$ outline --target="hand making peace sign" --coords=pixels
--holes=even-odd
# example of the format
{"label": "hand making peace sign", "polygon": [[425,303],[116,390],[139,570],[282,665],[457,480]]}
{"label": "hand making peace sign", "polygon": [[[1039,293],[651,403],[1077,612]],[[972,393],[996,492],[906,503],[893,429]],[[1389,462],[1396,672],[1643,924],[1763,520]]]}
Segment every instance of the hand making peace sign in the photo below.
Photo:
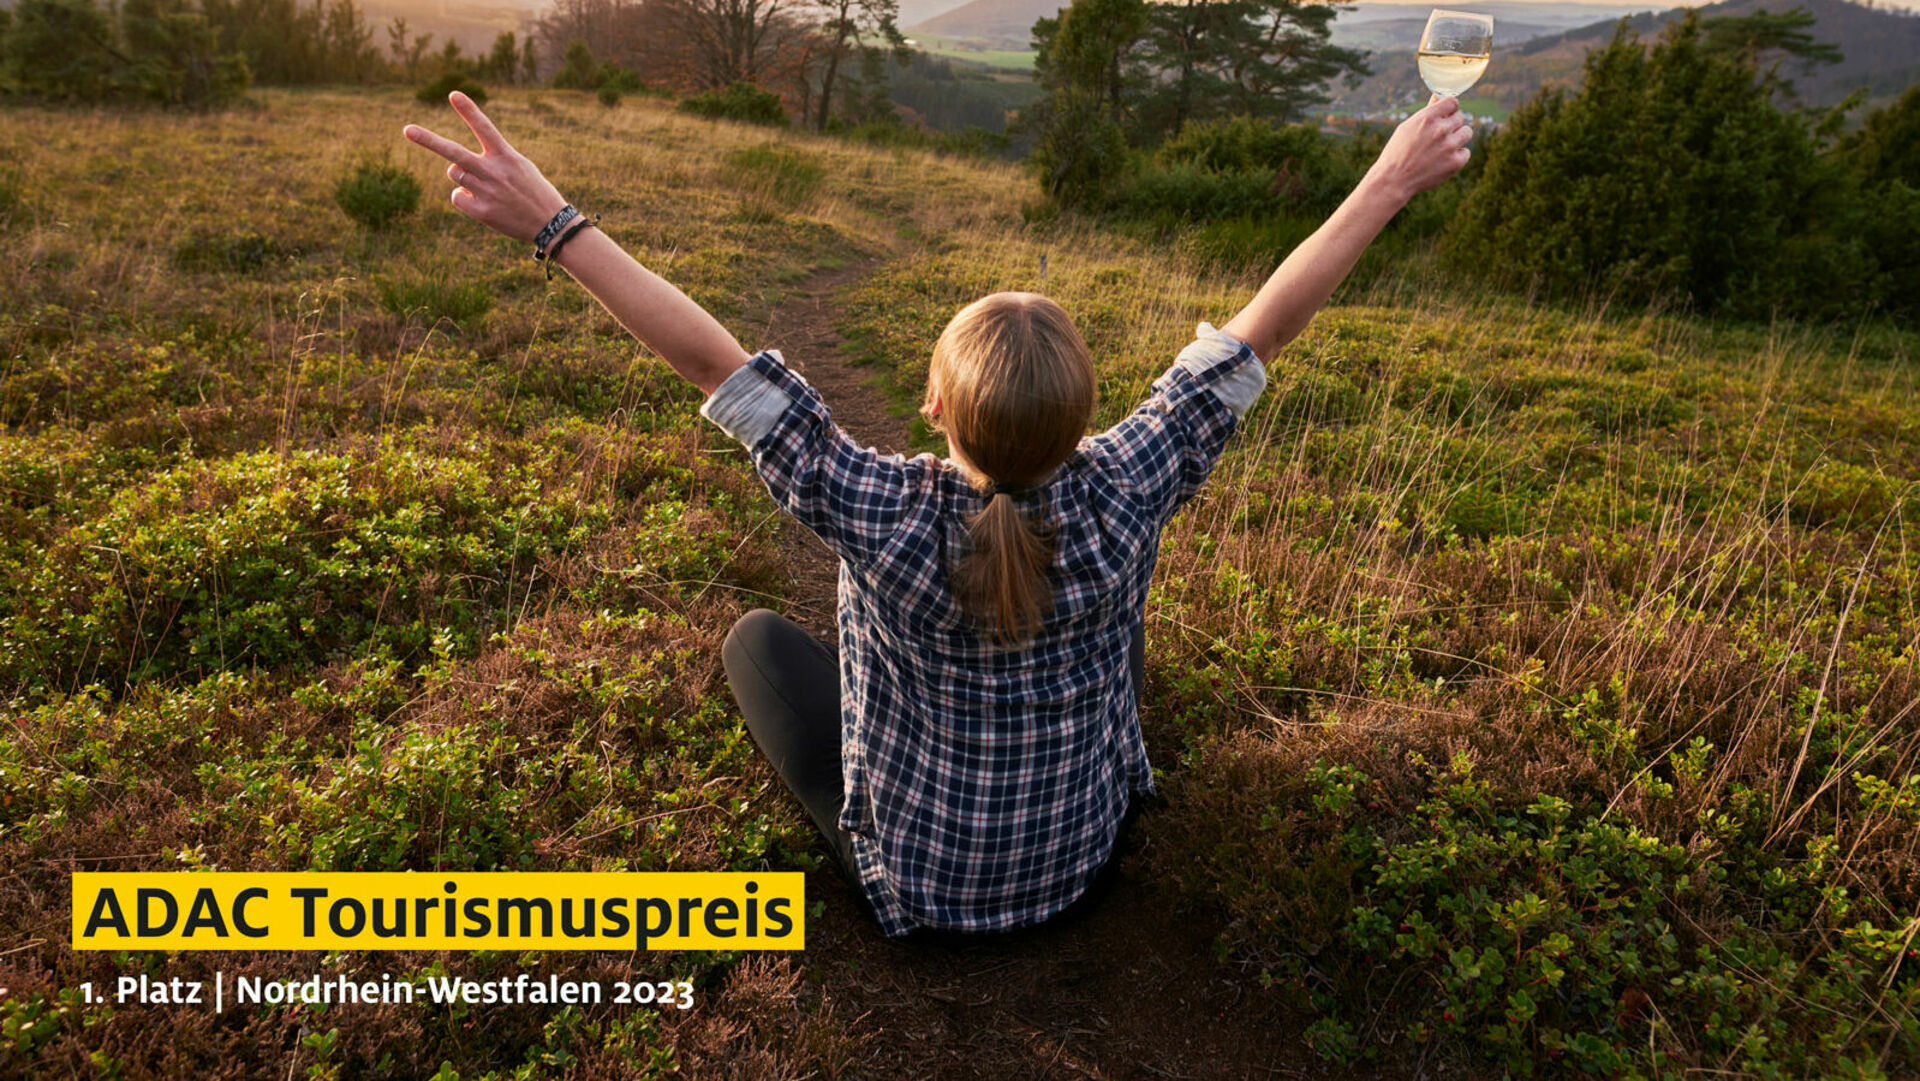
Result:
{"label": "hand making peace sign", "polygon": [[479,140],[481,150],[478,154],[451,140],[417,125],[406,125],[403,136],[450,161],[447,174],[456,186],[451,193],[452,204],[460,211],[500,233],[519,240],[532,241],[553,216],[568,203],[530,160],[514,149],[470,97],[455,90],[448,100]]}

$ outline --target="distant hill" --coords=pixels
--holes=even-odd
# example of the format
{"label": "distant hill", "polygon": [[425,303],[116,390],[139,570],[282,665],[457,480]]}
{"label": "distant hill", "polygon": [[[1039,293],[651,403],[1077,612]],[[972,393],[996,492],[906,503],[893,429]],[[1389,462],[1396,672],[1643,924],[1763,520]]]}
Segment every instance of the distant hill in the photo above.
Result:
{"label": "distant hill", "polygon": [[[913,0],[916,11],[941,10],[915,19],[904,2],[899,22],[909,35],[975,42],[992,49],[1023,49],[1029,47],[1034,20],[1056,14],[1069,0]],[[1605,0],[1567,3],[1556,0],[1477,0],[1470,8],[1496,17],[1500,40],[1512,42],[1587,25],[1594,21],[1649,7],[1645,0]],[[1332,34],[1339,44],[1371,49],[1416,43],[1431,6],[1424,3],[1362,2],[1338,13]]]}
{"label": "distant hill", "polygon": [[[1618,0],[1608,3],[1566,3],[1531,0],[1476,0],[1461,5],[1495,18],[1495,41],[1505,44],[1513,44],[1543,36],[1564,32],[1651,8],[1645,0]],[[1332,25],[1332,38],[1337,45],[1376,51],[1415,50],[1432,6],[1426,3],[1362,2],[1340,12]]]}
{"label": "distant hill", "polygon": [[1068,5],[1068,0],[972,0],[917,24],[909,25],[902,19],[904,30],[909,36],[935,36],[979,42],[992,48],[1023,49],[1030,47],[1032,25],[1039,18],[1052,16]]}
{"label": "distant hill", "polygon": [[961,6],[968,0],[899,0],[896,24],[904,28],[909,27]]}
{"label": "distant hill", "polygon": [[[1845,59],[1837,65],[1817,65],[1810,71],[1793,61],[1782,68],[1803,103],[1814,106],[1833,105],[1863,86],[1875,101],[1890,99],[1920,79],[1920,15],[1908,10],[1871,7],[1845,0],[1729,0],[1698,9],[1706,16],[1749,14],[1763,10],[1779,13],[1801,6],[1817,19],[1811,32],[1817,40],[1837,45]],[[1577,85],[1587,53],[1610,42],[1618,21],[1607,20],[1509,45],[1497,45],[1486,76],[1470,95],[1509,110],[1523,103],[1545,85]],[[1334,112],[1361,114],[1389,111],[1423,103],[1428,95],[1419,80],[1411,51],[1403,47],[1398,57],[1379,51],[1372,59],[1373,74],[1356,89],[1339,88]],[[1644,38],[1651,38],[1683,12],[1674,10],[1630,16],[1628,22]]]}

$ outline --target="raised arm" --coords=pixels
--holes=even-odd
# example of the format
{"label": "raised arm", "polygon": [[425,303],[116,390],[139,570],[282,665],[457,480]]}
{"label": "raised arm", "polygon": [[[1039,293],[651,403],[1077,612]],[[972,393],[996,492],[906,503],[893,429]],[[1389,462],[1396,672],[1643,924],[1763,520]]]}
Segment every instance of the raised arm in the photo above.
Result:
{"label": "raised arm", "polygon": [[1263,361],[1271,361],[1281,348],[1302,332],[1379,232],[1413,195],[1438,185],[1466,164],[1472,129],[1465,124],[1455,99],[1445,98],[1432,103],[1400,124],[1362,181],[1326,222],[1288,255],[1247,306],[1220,329],[1249,344]]}
{"label": "raised arm", "polygon": [[[585,287],[627,330],[666,360],[675,370],[709,394],[750,358],[733,336],[691,298],[638,263],[601,230],[589,227],[563,245],[555,261]],[[456,185],[450,196],[455,208],[500,233],[529,243],[567,202],[529,159],[512,148],[474,102],[456,91],[448,99],[481,143],[480,153],[417,125],[406,125],[403,136],[449,160],[448,176]]]}

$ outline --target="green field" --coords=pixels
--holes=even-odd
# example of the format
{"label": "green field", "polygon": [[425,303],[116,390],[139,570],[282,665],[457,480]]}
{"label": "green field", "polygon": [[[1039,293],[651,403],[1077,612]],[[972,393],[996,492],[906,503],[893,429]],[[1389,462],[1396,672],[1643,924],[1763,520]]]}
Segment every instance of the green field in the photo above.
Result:
{"label": "green field", "polygon": [[981,64],[990,67],[1027,72],[1033,71],[1036,54],[1030,49],[1013,50],[985,48],[978,43],[966,40],[923,36],[915,38],[917,49],[934,55]]}
{"label": "green field", "polygon": [[[441,163],[400,140],[404,122],[456,123],[400,92],[253,92],[254,106],[215,116],[24,108],[0,110],[0,250],[16,272],[0,282],[0,692],[10,730],[0,753],[0,1076],[459,1077],[892,1076],[908,1037],[877,1019],[898,994],[871,972],[985,970],[967,954],[903,953],[839,909],[813,915],[852,932],[799,956],[692,954],[641,959],[702,988],[696,1011],[166,1013],[81,1001],[74,987],[138,969],[157,976],[308,972],[317,961],[269,954],[104,956],[68,950],[67,876],[75,869],[806,869],[812,891],[832,873],[802,810],[782,792],[740,725],[717,660],[725,629],[746,608],[793,601],[795,556],[741,450],[695,414],[700,398],[565,279],[546,284],[519,245],[490,236],[448,206]],[[1145,811],[1129,864],[1142,889],[1215,945],[1191,977],[1275,1006],[1277,1074],[1357,1067],[1383,1075],[1900,1077],[1920,1058],[1920,622],[1920,428],[1914,332],[1885,326],[1721,325],[1670,312],[1537,305],[1460,289],[1415,257],[1347,290],[1282,357],[1210,484],[1165,534],[1150,610],[1144,726],[1164,797]],[[934,336],[957,307],[991,289],[1042,289],[1073,313],[1102,368],[1100,424],[1120,418],[1205,319],[1224,323],[1269,268],[1221,266],[1073,218],[1022,214],[1036,196],[1020,168],[697,120],[650,99],[607,110],[579,94],[502,92],[488,110],[513,141],[616,238],[758,348],[770,314],[821,268],[870,267],[830,300],[850,350],[902,402],[917,396]],[[390,153],[428,189],[419,214],[369,235],[332,205],[333,181],[356,155]],[[628,957],[393,954],[327,958],[343,972],[628,972]],[[957,1004],[911,1030],[924,1072],[968,1077],[978,1016]],[[1126,1020],[1113,1031],[1034,1042],[1020,1076],[1081,1076]]]}

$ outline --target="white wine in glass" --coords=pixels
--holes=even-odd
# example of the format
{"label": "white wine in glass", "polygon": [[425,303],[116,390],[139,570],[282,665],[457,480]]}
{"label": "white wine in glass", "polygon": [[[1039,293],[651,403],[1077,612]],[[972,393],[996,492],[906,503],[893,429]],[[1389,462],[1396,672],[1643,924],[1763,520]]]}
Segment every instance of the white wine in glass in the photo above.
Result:
{"label": "white wine in glass", "polygon": [[1443,97],[1457,97],[1473,86],[1483,74],[1490,60],[1493,20],[1489,15],[1440,9],[1434,9],[1429,18],[1418,50],[1418,66],[1421,77],[1432,92]]}

